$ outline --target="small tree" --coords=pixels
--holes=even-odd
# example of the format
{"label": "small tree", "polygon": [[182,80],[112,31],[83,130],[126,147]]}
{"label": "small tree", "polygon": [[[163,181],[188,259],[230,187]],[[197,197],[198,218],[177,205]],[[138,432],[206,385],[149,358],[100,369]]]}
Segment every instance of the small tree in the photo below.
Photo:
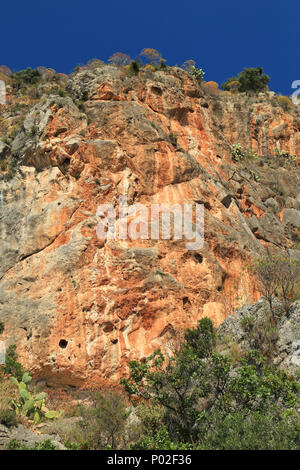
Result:
{"label": "small tree", "polygon": [[196,79],[198,83],[201,83],[203,80],[205,73],[202,68],[193,67],[190,74],[191,74],[192,77]]}
{"label": "small tree", "polygon": [[193,442],[197,434],[196,422],[199,415],[199,401],[204,399],[212,405],[216,400],[216,396],[221,393],[228,378],[229,360],[217,354],[212,354],[212,350],[215,340],[214,328],[210,319],[204,318],[199,323],[195,330],[187,330],[184,342],[171,358],[165,357],[159,349],[149,357],[145,363],[134,361],[130,363],[131,374],[129,379],[122,379],[121,382],[129,394],[138,396],[147,400],[152,399],[166,410],[166,419],[173,437],[179,435],[184,441]]}
{"label": "small tree", "polygon": [[284,303],[286,313],[288,313],[291,302],[295,301],[296,295],[296,289],[300,282],[300,260],[294,260],[289,257],[282,257],[284,258],[279,258],[278,263],[279,274],[278,277],[279,288],[280,294]]}
{"label": "small tree", "polygon": [[235,93],[239,92],[241,87],[241,83],[237,80],[231,80],[230,78],[230,82],[229,80],[224,88],[222,84],[222,86],[226,91],[230,91],[231,93]]}
{"label": "small tree", "polygon": [[196,62],[193,60],[192,59],[185,61],[182,65],[182,67],[190,76],[194,78],[200,83],[202,82],[204,77],[205,73],[201,68],[196,67]]}
{"label": "small tree", "polygon": [[126,441],[125,428],[127,419],[129,415],[126,402],[121,395],[115,392],[107,392],[105,393],[95,392],[93,399],[94,403],[92,407],[86,408],[82,406],[80,408],[81,419],[75,428],[75,435],[77,434],[77,441],[81,448],[88,448],[92,450],[102,450],[109,447],[113,449],[124,448]]}
{"label": "small tree", "polygon": [[27,68],[26,70],[19,71],[12,75],[13,81],[13,87],[17,89],[18,90],[23,86],[36,84],[41,78],[42,76],[40,72],[36,69]]}
{"label": "small tree", "polygon": [[263,295],[269,304],[273,319],[276,324],[276,319],[273,304],[273,300],[275,296],[280,296],[284,303],[285,310],[288,315],[290,303],[295,299],[295,294],[296,288],[300,281],[300,260],[292,260],[290,257],[274,255],[275,256],[266,256],[259,259],[252,264],[249,268],[252,273],[257,277],[261,287]]}
{"label": "small tree", "polygon": [[[257,412],[259,417],[269,413],[271,422],[298,406],[298,386],[295,380],[282,371],[277,371],[266,363],[266,359],[257,351],[250,351],[240,358],[237,365],[233,365],[229,357],[216,352],[215,341],[215,332],[210,319],[204,318],[199,323],[197,328],[186,332],[184,341],[171,358],[167,358],[158,350],[144,362],[132,361],[130,365],[130,377],[121,381],[130,395],[138,396],[158,405],[162,414],[155,416],[148,436],[144,436],[142,445],[163,448],[174,449],[182,443],[195,444],[199,438],[208,437],[211,432],[218,431],[220,424],[214,422],[217,415],[221,423],[232,416],[237,418],[241,413],[246,416]],[[237,445],[244,431],[242,427],[238,431],[233,445]],[[157,433],[154,437],[155,427],[157,423]]]}
{"label": "small tree", "polygon": [[138,75],[140,68],[140,64],[138,60],[138,59],[134,61],[131,61],[129,68],[129,74],[132,75]]}
{"label": "small tree", "polygon": [[18,362],[18,356],[16,352],[16,345],[10,345],[7,350],[6,353],[6,362],[4,367],[3,368],[4,373],[15,377],[19,380],[23,380],[22,379],[24,373],[24,370],[22,364]]}
{"label": "small tree", "polygon": [[130,56],[121,52],[115,52],[107,61],[119,67],[129,65],[129,64],[131,60]]}
{"label": "small tree", "polygon": [[[238,77],[233,77],[226,80],[221,86],[223,90],[229,91],[233,88],[232,82],[234,82],[234,88],[241,92],[259,92],[267,90],[267,86],[270,80],[270,77],[264,73],[261,67],[255,68],[246,68],[241,72],[239,73]],[[238,88],[236,82],[240,83],[239,84]]]}
{"label": "small tree", "polygon": [[152,65],[160,65],[164,60],[161,55],[157,50],[150,48],[146,48],[141,51],[140,55],[146,59],[147,63],[151,64]]}
{"label": "small tree", "polygon": [[192,59],[188,59],[190,60],[186,60],[182,65],[182,67],[186,72],[190,73],[192,69],[192,68],[196,66],[196,62]]}

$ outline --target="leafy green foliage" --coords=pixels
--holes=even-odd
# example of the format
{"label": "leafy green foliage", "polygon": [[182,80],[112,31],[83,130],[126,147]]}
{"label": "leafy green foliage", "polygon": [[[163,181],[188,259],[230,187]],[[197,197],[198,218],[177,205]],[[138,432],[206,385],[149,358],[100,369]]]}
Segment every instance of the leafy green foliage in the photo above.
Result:
{"label": "leafy green foliage", "polygon": [[[233,160],[236,162],[240,162],[240,161],[248,159],[252,160],[256,160],[260,157],[251,149],[243,149],[240,143],[236,144],[232,144],[230,148]],[[259,181],[259,177],[253,170],[249,170],[249,172],[251,176],[255,181]]]}
{"label": "leafy green foliage", "polygon": [[255,68],[246,68],[236,76],[230,78],[223,83],[221,87],[223,90],[230,91],[232,82],[238,83],[238,91],[241,92],[254,92],[254,93],[263,91],[267,90],[267,86],[270,80],[270,77],[264,73],[261,67]]}
{"label": "leafy green foliage", "polygon": [[45,407],[46,392],[37,393],[35,388],[33,393],[30,392],[27,385],[31,382],[32,378],[26,371],[22,377],[22,381],[19,382],[15,377],[10,378],[12,383],[17,386],[18,392],[18,397],[16,400],[12,400],[12,404],[16,411],[16,413],[26,417],[32,418],[36,424],[37,424],[43,416],[49,419],[53,419],[58,417],[59,413],[55,411],[48,411]]}
{"label": "leafy green foliage", "polygon": [[196,79],[198,83],[201,83],[203,80],[205,73],[202,69],[195,66],[194,66],[190,69],[189,73],[192,77]]}
{"label": "leafy green foliage", "polygon": [[207,420],[203,419],[201,425],[199,432],[199,438],[195,448],[203,450],[293,450],[297,449],[299,432],[299,417],[294,411],[280,415],[280,410],[274,408],[263,413],[258,411],[250,412],[246,411],[242,411],[225,415],[221,412],[216,411],[208,416]]}
{"label": "leafy green foliage", "polygon": [[96,392],[93,395],[93,405],[88,408],[80,406],[79,411],[80,420],[75,427],[71,436],[69,436],[68,445],[84,450],[86,449],[95,450],[124,448],[126,440],[125,426],[127,418],[129,414],[125,400],[120,394],[113,392],[104,393]]}
{"label": "leafy green foliage", "polygon": [[258,324],[255,322],[253,317],[244,317],[241,322],[241,326],[245,331],[247,335],[247,339],[249,344],[252,349],[256,349],[260,351],[265,357],[271,359],[276,353],[278,348],[277,343],[279,337],[278,330],[274,325],[273,321],[272,316],[266,315],[266,317]]}
{"label": "leafy green foliage", "polygon": [[129,73],[133,75],[138,75],[140,69],[140,65],[138,61],[131,61],[129,68]]}
{"label": "leafy green foliage", "polygon": [[6,363],[3,369],[4,373],[7,374],[11,375],[15,377],[19,380],[21,380],[24,373],[24,370],[22,365],[17,361],[18,357],[16,351],[16,345],[11,345],[7,348],[6,355]]}
{"label": "leafy green foliage", "polygon": [[192,77],[194,78],[199,82],[197,83],[201,83],[203,80],[205,73],[200,67],[199,69],[196,65],[196,62],[193,60],[191,59],[186,61],[182,64],[182,68]]}
{"label": "leafy green foliage", "polygon": [[41,75],[39,71],[35,69],[28,68],[25,70],[19,71],[12,75],[13,83],[14,88],[19,89],[27,85],[33,85],[37,83],[41,78]]}
{"label": "leafy green foliage", "polygon": [[190,349],[194,353],[200,358],[202,359],[208,356],[213,350],[216,344],[216,335],[211,320],[208,318],[203,318],[198,324],[197,328],[191,329],[186,329],[184,337],[185,341],[185,348]]}
{"label": "leafy green foliage", "polygon": [[279,157],[283,157],[284,159],[289,160],[293,162],[297,161],[299,157],[296,155],[292,155],[287,151],[283,150],[279,150],[281,149],[277,147],[275,150],[275,156]]}
{"label": "leafy green foliage", "polygon": [[[283,421],[284,413],[292,411],[297,405],[299,398],[299,388],[297,382],[283,371],[279,371],[269,365],[265,358],[258,351],[252,350],[239,359],[237,364],[233,364],[230,358],[216,351],[216,335],[210,319],[204,318],[199,323],[196,329],[186,331],[184,341],[172,358],[165,357],[159,349],[144,362],[132,361],[130,365],[130,376],[120,381],[130,395],[139,397],[158,405],[165,411],[157,422],[157,429],[153,426],[149,426],[150,432],[144,435],[135,448],[179,448],[183,445],[204,446],[202,437],[210,432],[212,436],[207,448],[214,445],[215,439],[223,432],[218,423],[225,423],[229,430],[232,422],[242,423],[242,416],[250,416],[247,426],[249,438],[245,448],[255,444],[253,432],[256,420],[266,426],[263,416],[268,415],[269,422],[278,422],[278,433],[281,429],[281,424],[289,430],[289,435],[294,436],[293,432],[294,421]],[[225,445],[240,447],[236,440],[246,431],[241,425],[233,434],[232,441]],[[296,445],[294,440],[290,445]]]}
{"label": "leafy green foliage", "polygon": [[246,156],[246,155],[241,146],[241,144],[237,143],[239,144],[234,144],[230,147],[233,159],[235,162],[239,162],[239,161],[244,159]]}
{"label": "leafy green foliage", "polygon": [[13,386],[6,380],[0,378],[0,423],[9,427],[15,425],[17,420],[15,411],[12,409],[11,402],[12,399],[15,395],[15,391]]}
{"label": "leafy green foliage", "polygon": [[8,408],[6,409],[0,409],[0,424],[10,427],[15,426],[17,423],[16,415],[14,411]]}
{"label": "leafy green foliage", "polygon": [[10,450],[57,450],[57,449],[51,441],[50,439],[47,439],[39,443],[36,442],[33,447],[28,446],[22,444],[15,439],[12,439],[9,443],[7,449]]}
{"label": "leafy green foliage", "polygon": [[143,436],[141,440],[131,446],[131,450],[192,450],[192,445],[188,443],[176,443],[172,441],[166,428],[167,427],[159,428],[153,437],[148,435]]}

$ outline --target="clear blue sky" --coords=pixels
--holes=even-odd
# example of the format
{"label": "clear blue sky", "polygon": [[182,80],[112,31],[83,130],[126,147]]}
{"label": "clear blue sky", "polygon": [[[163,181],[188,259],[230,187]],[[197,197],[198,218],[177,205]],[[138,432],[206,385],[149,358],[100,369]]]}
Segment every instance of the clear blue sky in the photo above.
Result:
{"label": "clear blue sky", "polygon": [[60,0],[17,0],[11,1],[7,0],[0,5],[0,36],[1,40],[0,63],[9,66],[13,71],[43,65],[67,73],[71,72],[76,65],[95,57],[106,61],[112,53],[119,51],[124,52],[134,58],[145,46],[159,50],[169,65],[181,64],[187,59],[194,59],[201,68],[206,72],[205,79],[221,82],[239,72],[245,67],[261,66],[271,78],[270,89],[285,94],[291,94],[291,82],[300,78],[299,39],[300,1],[275,2],[268,0],[237,1],[233,0],[220,1],[198,0],[126,0],[86,0],[82,1]]}

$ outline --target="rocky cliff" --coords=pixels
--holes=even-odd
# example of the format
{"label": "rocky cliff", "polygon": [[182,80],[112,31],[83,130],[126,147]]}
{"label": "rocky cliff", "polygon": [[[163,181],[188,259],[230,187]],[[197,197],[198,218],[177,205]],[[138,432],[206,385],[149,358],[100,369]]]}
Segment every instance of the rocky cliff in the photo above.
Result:
{"label": "rocky cliff", "polygon": [[[112,65],[84,68],[68,77],[59,77],[65,91],[54,95],[44,82],[42,92],[28,96],[9,89],[8,103],[1,107],[0,131],[4,137],[12,128],[11,137],[0,144],[0,158],[9,164],[2,166],[0,185],[0,320],[6,324],[2,339],[16,343],[21,360],[37,378],[53,383],[90,386],[97,386],[107,381],[116,382],[125,371],[129,360],[146,356],[158,347],[168,348],[179,330],[195,325],[202,316],[209,316],[217,326],[236,308],[259,299],[260,295],[254,279],[243,269],[249,260],[266,250],[288,250],[292,256],[300,256],[300,171],[292,155],[300,155],[300,110],[294,105],[282,107],[271,92],[256,96],[236,95],[219,91],[214,83],[199,84],[180,68],[169,68],[165,71],[141,71],[136,77]],[[127,194],[128,204],[167,204],[202,203],[205,208],[205,246],[199,251],[187,250],[184,240],[100,240],[96,233],[98,205],[108,203],[117,207],[119,196]],[[230,146],[238,144],[252,152],[247,158],[235,162]]]}

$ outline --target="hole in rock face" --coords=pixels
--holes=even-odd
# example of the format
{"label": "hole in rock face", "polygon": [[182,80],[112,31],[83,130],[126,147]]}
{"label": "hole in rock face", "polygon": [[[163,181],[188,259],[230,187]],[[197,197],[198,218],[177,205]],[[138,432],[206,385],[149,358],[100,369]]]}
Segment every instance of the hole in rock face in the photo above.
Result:
{"label": "hole in rock face", "polygon": [[227,208],[229,208],[230,205],[232,200],[232,197],[229,193],[228,195],[224,197],[221,201],[222,204]]}
{"label": "hole in rock face", "polygon": [[163,93],[161,88],[154,86],[152,86],[151,89],[151,91],[155,94],[159,96],[163,95],[161,94]]}
{"label": "hole in rock face", "polygon": [[60,348],[65,349],[67,347],[68,343],[68,341],[64,339],[61,339],[59,342],[59,346]]}
{"label": "hole in rock face", "polygon": [[196,262],[201,263],[202,263],[203,259],[203,256],[201,254],[197,253],[195,253],[194,256]]}

